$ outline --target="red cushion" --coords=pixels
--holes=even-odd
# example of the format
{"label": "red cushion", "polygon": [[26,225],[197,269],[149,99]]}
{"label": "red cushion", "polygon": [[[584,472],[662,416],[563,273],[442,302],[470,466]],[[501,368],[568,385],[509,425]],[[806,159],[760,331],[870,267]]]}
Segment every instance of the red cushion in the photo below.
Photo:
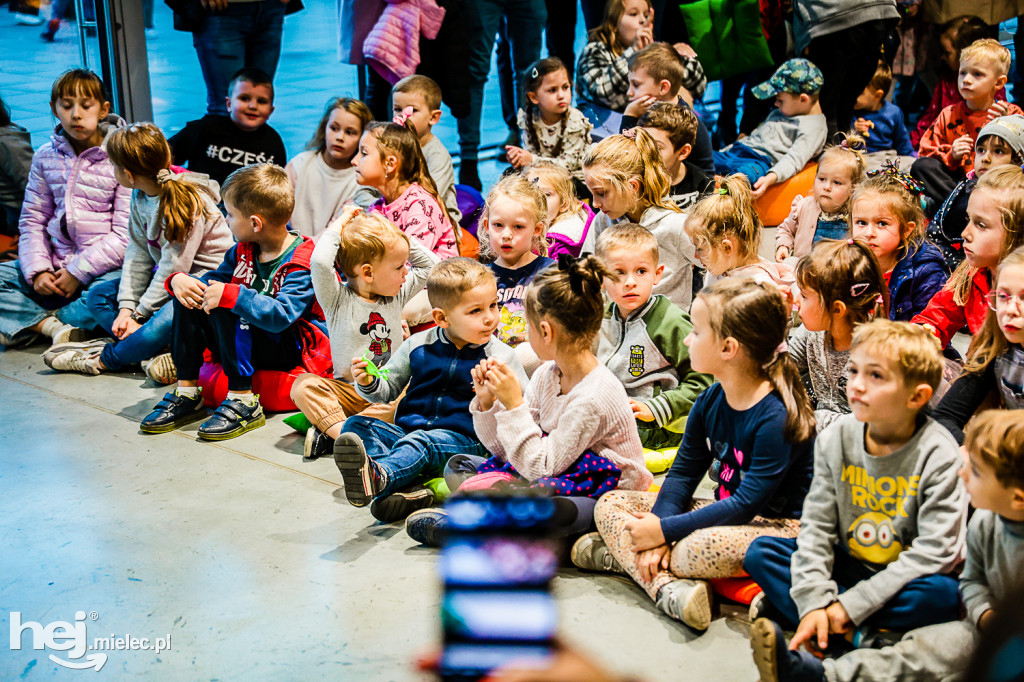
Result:
{"label": "red cushion", "polygon": [[[253,391],[257,394],[264,409],[271,412],[291,412],[299,410],[290,397],[290,391],[295,379],[307,371],[300,367],[287,372],[272,370],[256,370],[253,377]],[[207,361],[200,370],[199,382],[203,392],[204,402],[207,407],[215,408],[225,399],[228,392],[228,381],[220,364]]]}

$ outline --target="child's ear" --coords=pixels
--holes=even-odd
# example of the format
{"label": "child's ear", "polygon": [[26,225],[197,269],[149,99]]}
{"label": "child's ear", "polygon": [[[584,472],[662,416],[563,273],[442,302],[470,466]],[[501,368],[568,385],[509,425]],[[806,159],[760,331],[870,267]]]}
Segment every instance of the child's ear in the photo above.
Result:
{"label": "child's ear", "polygon": [[641,184],[640,178],[634,176],[627,179],[627,184],[631,189],[635,195],[640,196]]}
{"label": "child's ear", "polygon": [[261,216],[254,214],[249,217],[254,232],[258,233],[262,230],[264,226],[264,222]]}
{"label": "child's ear", "polygon": [[833,303],[833,304],[831,313],[832,317],[840,317],[844,316],[847,312],[847,308],[846,304],[841,301],[837,301]]}
{"label": "child's ear", "polygon": [[734,246],[732,242],[731,238],[727,237],[720,242],[720,247],[722,251],[726,254],[730,254],[734,250]]}
{"label": "child's ear", "polygon": [[740,347],[739,343],[735,338],[730,336],[723,340],[722,343],[720,352],[723,360],[731,360],[739,353]]}
{"label": "child's ear", "polygon": [[431,112],[431,116],[428,122],[430,126],[437,125],[442,115],[442,110],[436,109]]}
{"label": "child's ear", "polygon": [[905,233],[904,237],[913,233],[916,227],[916,221],[907,221],[905,228]]}
{"label": "child's ear", "polygon": [[554,334],[554,329],[548,320],[541,320],[536,328],[541,332],[541,338],[550,343],[553,338]]}
{"label": "child's ear", "polygon": [[537,93],[531,92],[527,92],[527,97],[531,103],[535,105],[539,105],[539,99],[536,94]]}
{"label": "child's ear", "polygon": [[109,101],[104,101],[100,108],[99,117],[101,121],[106,118],[109,114],[111,109],[111,105]]}
{"label": "child's ear", "polygon": [[448,328],[450,324],[443,309],[437,308],[433,308],[431,311],[431,317],[436,325],[441,328]]}
{"label": "child's ear", "polygon": [[997,78],[995,90],[997,91],[1006,84],[1008,79],[1007,75],[1003,75]]}
{"label": "child's ear", "polygon": [[915,410],[919,410],[925,407],[931,399],[934,390],[930,385],[922,383],[915,386],[912,394],[907,403],[908,407]]}
{"label": "child's ear", "polygon": [[653,284],[655,285],[659,284],[663,275],[664,270],[665,266],[663,264],[659,264],[654,272]]}
{"label": "child's ear", "polygon": [[659,82],[658,87],[659,94],[663,97],[667,95],[671,92],[672,88],[671,84],[668,80],[664,79]]}
{"label": "child's ear", "polygon": [[231,105],[231,97],[229,96],[225,98],[225,104],[227,112],[230,113]]}
{"label": "child's ear", "polygon": [[399,160],[397,156],[392,154],[385,155],[384,164],[384,168],[388,175],[395,172],[400,165]]}
{"label": "child's ear", "polygon": [[880,100],[886,99],[885,98],[887,94],[884,90],[880,89],[879,89],[875,91],[875,97]]}
{"label": "child's ear", "polygon": [[799,96],[799,100],[804,104],[809,104],[811,101],[811,96],[805,93],[801,93]]}
{"label": "child's ear", "polygon": [[369,283],[373,281],[373,266],[369,263],[364,263],[357,268],[357,275]]}
{"label": "child's ear", "polygon": [[1010,504],[1012,509],[1016,511],[1020,511],[1024,510],[1024,490],[1015,487],[1011,489],[1012,496]]}
{"label": "child's ear", "polygon": [[689,157],[692,151],[692,145],[688,143],[683,145],[675,152],[676,156],[682,161]]}

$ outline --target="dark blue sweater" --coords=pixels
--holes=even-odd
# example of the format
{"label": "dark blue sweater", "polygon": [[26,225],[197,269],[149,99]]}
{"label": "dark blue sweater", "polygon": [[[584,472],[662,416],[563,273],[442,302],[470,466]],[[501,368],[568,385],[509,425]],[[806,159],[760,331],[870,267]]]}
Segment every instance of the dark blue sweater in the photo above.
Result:
{"label": "dark blue sweater", "polygon": [[[737,411],[728,406],[722,385],[716,383],[696,400],[688,418],[684,437],[676,458],[662,486],[652,512],[661,518],[662,531],[667,541],[675,542],[702,528],[746,524],[755,516],[793,518],[799,517],[812,475],[812,440],[793,446],[783,435],[787,414],[779,394],[773,392],[749,409]],[[716,503],[688,512],[692,497],[703,476],[710,469],[718,485],[715,492]]]}
{"label": "dark blue sweater", "polygon": [[865,138],[865,146],[868,153],[890,150],[895,150],[898,154],[906,156],[914,156],[914,150],[904,122],[903,113],[899,108],[890,102],[884,101],[880,110],[876,112],[866,111],[854,111],[854,118],[863,118],[873,123],[873,127]]}

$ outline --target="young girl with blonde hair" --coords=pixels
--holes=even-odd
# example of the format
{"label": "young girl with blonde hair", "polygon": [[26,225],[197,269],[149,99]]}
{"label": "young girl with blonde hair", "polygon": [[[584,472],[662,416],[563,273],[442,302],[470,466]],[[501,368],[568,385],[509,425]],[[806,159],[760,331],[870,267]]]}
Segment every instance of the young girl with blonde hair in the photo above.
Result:
{"label": "young girl with blonde hair", "polygon": [[565,168],[549,160],[540,159],[534,161],[522,171],[525,177],[542,191],[547,201],[547,229],[548,255],[552,258],[557,258],[563,252],[578,258],[586,241],[595,216],[588,204],[579,200],[575,188],[575,183]]}
{"label": "young girl with blonde hair", "polygon": [[[693,295],[694,266],[700,266],[694,246],[685,229],[685,215],[667,197],[670,182],[658,148],[651,135],[641,128],[632,128],[621,134],[608,137],[592,147],[584,160],[585,181],[593,196],[593,207],[601,211],[595,218],[583,250],[592,252],[598,236],[607,227],[620,222],[634,222],[650,230],[657,237],[661,261],[665,268],[660,282],[654,289],[654,293],[665,295],[671,302],[688,311]],[[592,235],[594,244],[589,243]]]}
{"label": "young girl with blonde hair", "polygon": [[107,371],[124,371],[142,362],[150,378],[163,385],[176,382],[176,371],[169,352],[164,352],[171,340],[173,307],[166,282],[173,274],[183,272],[197,277],[218,267],[234,242],[227,223],[217,207],[220,197],[218,185],[207,176],[171,166],[171,150],[161,130],[153,123],[136,123],[113,132],[106,141],[106,151],[120,185],[132,190],[128,245],[120,278],[95,285],[87,294],[87,304],[101,327],[115,338],[55,345],[44,354],[44,362],[53,369],[95,375]]}
{"label": "young girl with blonde hair", "polygon": [[[599,532],[583,536],[572,548],[572,563],[583,569],[625,572],[635,580],[666,614],[698,630],[707,629],[711,618],[709,579],[743,576],[742,561],[750,542],[762,535],[795,538],[799,528],[798,518],[812,474],[811,448],[815,431],[813,411],[796,368],[785,347],[790,310],[776,287],[737,277],[717,282],[696,295],[691,313],[693,330],[685,340],[693,370],[712,374],[719,380],[697,398],[690,412],[679,451],[659,493],[616,491],[605,494],[596,505],[595,518]],[[713,501],[695,499],[694,493],[706,473],[717,484]]]}

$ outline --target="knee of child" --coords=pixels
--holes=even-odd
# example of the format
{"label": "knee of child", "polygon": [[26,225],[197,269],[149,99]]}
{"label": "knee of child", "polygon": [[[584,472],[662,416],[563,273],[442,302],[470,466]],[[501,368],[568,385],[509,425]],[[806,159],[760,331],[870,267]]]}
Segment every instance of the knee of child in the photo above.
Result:
{"label": "knee of child", "polygon": [[749,545],[742,562],[744,570],[751,574],[751,575],[764,565],[764,558],[766,554],[767,545],[772,538],[767,536],[763,536],[754,539]]}

